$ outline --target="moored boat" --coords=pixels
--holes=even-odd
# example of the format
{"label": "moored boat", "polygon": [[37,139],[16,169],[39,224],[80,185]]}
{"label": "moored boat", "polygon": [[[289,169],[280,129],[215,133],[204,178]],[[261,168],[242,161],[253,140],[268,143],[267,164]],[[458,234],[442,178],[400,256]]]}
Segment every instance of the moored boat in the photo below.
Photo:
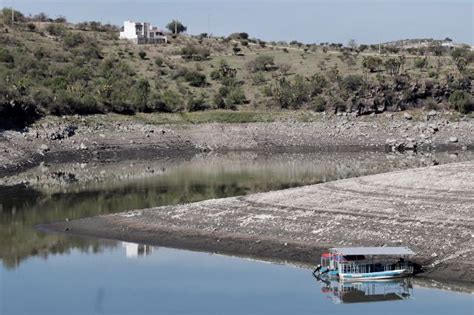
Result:
{"label": "moored boat", "polygon": [[321,264],[317,266],[313,273],[316,277],[336,278],[342,281],[368,281],[388,279],[404,277],[412,275],[414,270],[413,264],[408,261],[409,257],[415,254],[412,250],[406,247],[348,247],[344,248],[331,248],[328,253],[324,253],[321,257]]}

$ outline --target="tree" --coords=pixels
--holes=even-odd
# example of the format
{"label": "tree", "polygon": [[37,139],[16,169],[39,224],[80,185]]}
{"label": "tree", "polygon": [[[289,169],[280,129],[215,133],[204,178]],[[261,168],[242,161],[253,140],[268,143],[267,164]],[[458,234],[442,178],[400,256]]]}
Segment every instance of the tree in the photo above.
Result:
{"label": "tree", "polygon": [[150,83],[146,80],[144,79],[140,79],[137,84],[136,89],[136,104],[137,108],[142,110],[147,107],[148,101],[148,100],[151,89]]}
{"label": "tree", "polygon": [[[12,24],[12,9],[8,8],[3,8],[2,11],[3,19],[5,24],[10,25]],[[25,22],[26,18],[25,17],[21,12],[14,10],[13,11],[13,16],[14,22],[19,22],[21,23]]]}
{"label": "tree", "polygon": [[177,20],[172,20],[166,27],[170,32],[176,35],[187,31],[187,27]]}
{"label": "tree", "polygon": [[368,57],[364,57],[363,60],[362,64],[364,68],[366,68],[371,72],[375,72],[379,71],[381,66],[383,62],[381,58],[374,56],[366,56]]}
{"label": "tree", "polygon": [[384,62],[384,66],[387,72],[392,76],[399,74],[401,67],[402,66],[400,58],[389,58]]}
{"label": "tree", "polygon": [[456,66],[459,72],[463,73],[465,70],[468,64],[466,59],[462,57],[460,57],[455,60],[456,64]]}
{"label": "tree", "polygon": [[356,50],[358,48],[358,44],[357,43],[354,39],[350,39],[348,42],[348,47],[352,49],[350,50]]}
{"label": "tree", "polygon": [[50,21],[50,19],[47,14],[46,14],[42,12],[41,13],[34,15],[33,18],[34,21],[42,22],[46,22]]}

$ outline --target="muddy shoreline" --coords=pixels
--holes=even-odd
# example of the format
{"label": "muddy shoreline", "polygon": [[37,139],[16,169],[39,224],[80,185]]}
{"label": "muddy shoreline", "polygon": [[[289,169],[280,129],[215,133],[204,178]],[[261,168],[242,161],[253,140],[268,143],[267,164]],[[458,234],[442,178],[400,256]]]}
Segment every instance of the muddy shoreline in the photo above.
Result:
{"label": "muddy shoreline", "polygon": [[94,116],[83,118],[73,116],[55,120],[47,119],[20,131],[0,130],[0,178],[21,172],[44,163],[56,163],[94,161],[104,163],[135,159],[149,159],[166,156],[170,158],[210,152],[248,151],[265,152],[314,152],[323,150],[336,151],[404,151],[408,152],[461,151],[472,150],[474,146],[474,125],[469,117],[454,121],[449,113],[437,113],[433,115],[417,116],[408,120],[400,113],[370,117],[360,117],[325,115],[316,115],[313,122],[286,121],[265,123],[234,123],[174,124],[157,125],[135,120],[126,120],[122,117]]}
{"label": "muddy shoreline", "polygon": [[[321,251],[332,246],[396,246],[403,245],[410,246],[417,254],[414,260],[424,266],[427,272],[422,275],[431,279],[465,282],[469,286],[474,282],[472,259],[474,255],[472,229],[474,166],[474,162],[463,162],[431,167],[367,176],[303,187],[239,197],[212,200],[191,204],[137,210],[129,212],[44,225],[39,228],[52,231],[148,244],[205,251],[252,256],[313,264],[318,261]],[[436,180],[440,182],[435,186],[431,185]]]}

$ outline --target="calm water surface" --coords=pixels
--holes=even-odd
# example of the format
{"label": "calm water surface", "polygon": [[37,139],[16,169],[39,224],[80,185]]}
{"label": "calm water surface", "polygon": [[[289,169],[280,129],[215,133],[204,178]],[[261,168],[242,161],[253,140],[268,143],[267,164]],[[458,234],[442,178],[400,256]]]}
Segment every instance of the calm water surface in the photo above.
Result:
{"label": "calm water surface", "polygon": [[[395,314],[472,314],[472,295],[415,287],[404,290],[399,283],[381,283],[370,285],[370,292],[355,294],[361,300],[371,296],[377,298],[398,296],[398,299],[368,303],[359,303],[357,298],[348,299],[356,303],[334,304],[340,299],[323,285],[315,281],[309,270],[288,266],[265,263],[223,256],[154,247],[146,249],[146,256],[136,256],[138,249],[131,244],[125,244],[106,250],[99,254],[74,250],[68,253],[50,256],[47,260],[37,257],[29,260],[14,270],[2,272],[2,314],[197,314]],[[345,295],[354,295],[356,287]]]}
{"label": "calm water surface", "polygon": [[[403,282],[359,285],[343,287],[336,283],[317,283],[307,269],[215,255],[117,242],[41,233],[33,228],[35,224],[82,217],[139,208],[217,198],[290,187],[417,166],[427,161],[425,157],[408,158],[371,152],[347,154],[282,154],[273,156],[201,158],[176,163],[144,162],[140,165],[132,164],[132,169],[161,169],[145,179],[136,179],[125,176],[98,183],[80,183],[58,187],[26,186],[0,187],[0,314],[215,314],[381,314],[473,314],[473,295],[422,288]],[[93,172],[130,172],[127,168],[104,165]],[[443,163],[453,160],[452,153],[429,158]],[[469,152],[454,159],[472,159]]]}

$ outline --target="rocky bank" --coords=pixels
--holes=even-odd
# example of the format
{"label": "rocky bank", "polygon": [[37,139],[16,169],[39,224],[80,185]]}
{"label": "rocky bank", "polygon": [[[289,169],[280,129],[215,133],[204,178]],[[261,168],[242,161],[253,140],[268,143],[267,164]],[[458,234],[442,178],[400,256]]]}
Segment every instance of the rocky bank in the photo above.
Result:
{"label": "rocky bank", "polygon": [[153,159],[159,157],[183,157],[205,152],[242,151],[306,151],[333,150],[347,151],[374,150],[386,150],[400,152],[453,149],[458,150],[470,150],[474,145],[474,123],[470,117],[458,118],[449,113],[432,112],[400,113],[392,113],[374,116],[361,116],[313,114],[310,122],[293,121],[289,119],[282,121],[266,123],[151,124],[141,120],[115,115],[82,117],[74,116],[54,119],[50,117],[23,130],[17,131],[5,130],[0,132],[0,177],[14,174],[44,163],[86,162],[90,161],[109,162],[138,159]]}

